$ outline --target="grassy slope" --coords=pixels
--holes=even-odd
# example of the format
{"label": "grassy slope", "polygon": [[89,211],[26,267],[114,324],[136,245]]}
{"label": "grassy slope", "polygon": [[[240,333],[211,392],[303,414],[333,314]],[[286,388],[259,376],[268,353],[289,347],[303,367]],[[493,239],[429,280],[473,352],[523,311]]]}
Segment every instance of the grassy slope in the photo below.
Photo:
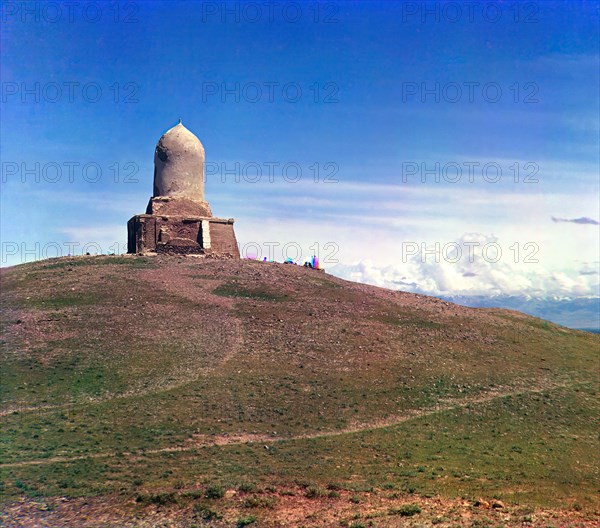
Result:
{"label": "grassy slope", "polygon": [[[439,300],[350,283],[304,268],[248,262],[199,261],[192,259],[99,257],[28,264],[2,271],[2,428],[1,447],[3,495],[8,499],[21,495],[88,495],[118,491],[134,495],[169,489],[186,489],[198,482],[234,486],[243,481],[261,485],[308,484],[356,489],[391,488],[413,493],[472,497],[489,495],[514,503],[562,507],[575,500],[585,508],[592,508],[598,464],[595,428],[598,336],[570,330],[513,312],[462,308]],[[185,446],[183,451],[160,452],[174,446]],[[210,445],[211,437],[226,445]]]}

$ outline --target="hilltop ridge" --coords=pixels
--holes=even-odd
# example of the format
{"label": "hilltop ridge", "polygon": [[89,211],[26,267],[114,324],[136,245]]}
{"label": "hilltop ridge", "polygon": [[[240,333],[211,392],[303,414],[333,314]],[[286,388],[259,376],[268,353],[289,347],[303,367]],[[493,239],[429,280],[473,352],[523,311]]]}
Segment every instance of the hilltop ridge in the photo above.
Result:
{"label": "hilltop ridge", "polygon": [[[593,478],[598,465],[592,421],[596,409],[598,337],[508,310],[466,308],[441,299],[354,283],[299,266],[252,261],[170,257],[105,256],[55,259],[2,269],[2,413],[7,432],[2,443],[4,495],[12,515],[33,515],[27,507],[13,501],[24,495],[27,503],[68,495],[75,502],[94,495],[93,508],[140,515],[153,511],[178,525],[232,526],[247,512],[265,526],[332,526],[381,510],[387,512],[408,502],[422,504],[421,522],[433,520],[433,496],[459,510],[462,496],[472,517],[482,515],[474,504],[481,497],[496,498],[510,507],[570,511],[582,525],[594,519]],[[229,494],[205,505],[206,486],[220,487]],[[403,514],[386,513],[374,526],[396,526]],[[461,517],[449,513],[438,525],[456,526]],[[268,496],[269,501],[245,508],[243,500]],[[302,498],[303,507],[293,514],[288,503],[295,497]],[[198,511],[210,507],[219,515],[207,520]],[[151,497],[168,494],[161,506]],[[322,501],[334,501],[319,511]]]}

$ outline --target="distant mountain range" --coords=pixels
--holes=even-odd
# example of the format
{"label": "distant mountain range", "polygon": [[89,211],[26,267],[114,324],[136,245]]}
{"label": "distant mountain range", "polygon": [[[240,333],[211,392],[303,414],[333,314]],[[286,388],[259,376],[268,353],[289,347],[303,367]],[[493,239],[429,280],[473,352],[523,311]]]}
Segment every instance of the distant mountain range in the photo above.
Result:
{"label": "distant mountain range", "polygon": [[498,307],[516,310],[538,317],[542,318],[567,327],[600,333],[600,298],[558,298],[554,297],[538,298],[524,295],[522,296],[444,296],[443,299],[462,305],[472,307]]}

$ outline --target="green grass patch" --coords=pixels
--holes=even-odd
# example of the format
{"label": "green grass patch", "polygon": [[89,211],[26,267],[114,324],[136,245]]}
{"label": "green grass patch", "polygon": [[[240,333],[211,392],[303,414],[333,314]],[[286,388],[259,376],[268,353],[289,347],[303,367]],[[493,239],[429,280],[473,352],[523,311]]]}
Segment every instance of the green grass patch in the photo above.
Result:
{"label": "green grass patch", "polygon": [[391,508],[387,511],[389,515],[398,515],[408,517],[420,514],[422,511],[420,507],[416,504],[409,504],[396,508]]}
{"label": "green grass patch", "polygon": [[62,260],[45,264],[42,269],[47,270],[51,270],[64,269],[74,267],[97,266],[105,266],[109,265],[124,266],[141,269],[155,267],[155,263],[150,258],[135,256],[126,257],[122,256],[95,256],[93,257],[78,257],[66,260]]}
{"label": "green grass patch", "polygon": [[233,283],[227,283],[217,287],[213,291],[214,294],[225,297],[244,298],[278,302],[286,300],[287,296],[274,293],[264,288],[251,288]]}

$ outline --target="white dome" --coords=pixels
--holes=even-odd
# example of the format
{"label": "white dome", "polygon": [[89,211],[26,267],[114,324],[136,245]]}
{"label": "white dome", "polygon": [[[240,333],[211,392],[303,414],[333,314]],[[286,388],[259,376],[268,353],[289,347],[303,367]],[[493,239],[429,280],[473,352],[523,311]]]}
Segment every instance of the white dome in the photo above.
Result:
{"label": "white dome", "polygon": [[185,198],[197,201],[204,201],[204,164],[205,156],[204,149],[199,139],[180,123],[168,130],[159,140],[155,150],[154,163],[155,167],[154,174],[154,197],[160,196],[164,197]]}

